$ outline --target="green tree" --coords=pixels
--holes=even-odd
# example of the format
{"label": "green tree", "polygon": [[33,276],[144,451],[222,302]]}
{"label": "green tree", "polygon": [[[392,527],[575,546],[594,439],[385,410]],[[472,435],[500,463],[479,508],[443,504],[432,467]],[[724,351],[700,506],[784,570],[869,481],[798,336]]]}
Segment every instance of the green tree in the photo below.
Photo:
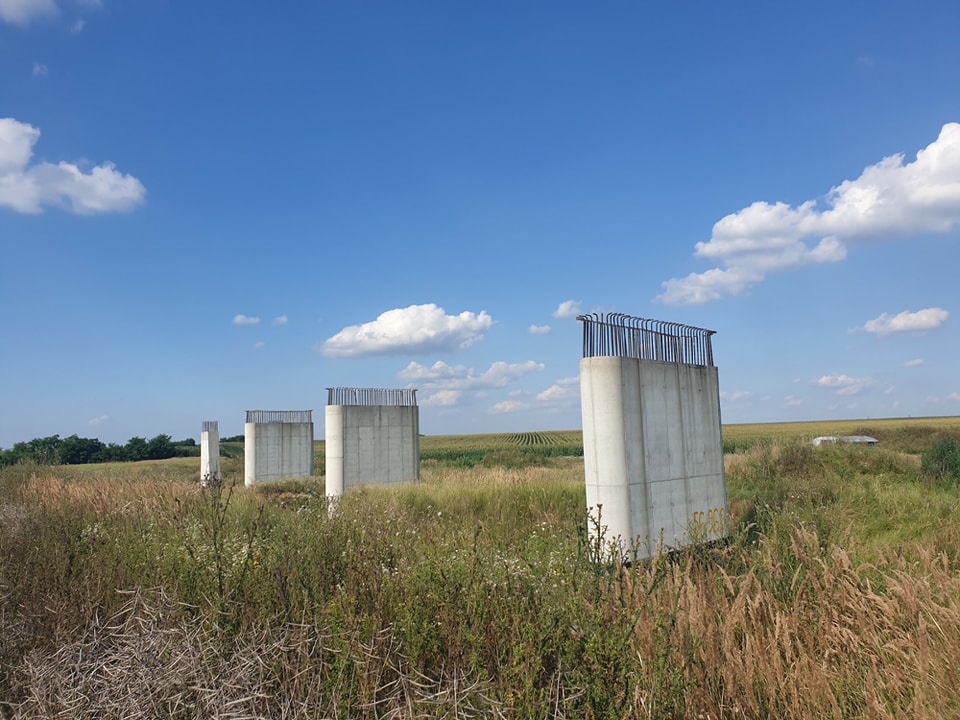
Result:
{"label": "green tree", "polygon": [[101,462],[102,453],[105,447],[103,443],[97,439],[81,438],[74,434],[64,439],[60,447],[60,462],[64,464],[83,464]]}
{"label": "green tree", "polygon": [[147,459],[148,455],[148,444],[145,438],[135,436],[128,441],[125,447],[125,459],[131,461],[138,461]]}
{"label": "green tree", "polygon": [[153,438],[147,443],[146,456],[147,459],[164,459],[174,457],[177,453],[176,448],[171,440],[171,436],[165,434],[161,434]]}

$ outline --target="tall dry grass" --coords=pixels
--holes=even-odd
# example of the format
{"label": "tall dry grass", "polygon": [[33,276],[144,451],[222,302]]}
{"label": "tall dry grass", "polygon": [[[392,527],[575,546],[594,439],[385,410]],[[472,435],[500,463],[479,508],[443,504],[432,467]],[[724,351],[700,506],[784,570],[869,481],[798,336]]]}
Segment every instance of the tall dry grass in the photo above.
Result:
{"label": "tall dry grass", "polygon": [[599,561],[587,534],[581,460],[556,457],[526,468],[426,462],[420,485],[362,490],[345,496],[332,514],[315,482],[298,481],[251,491],[238,486],[204,493],[192,473],[182,478],[65,477],[56,469],[0,477],[0,711],[5,717],[438,718],[960,718],[960,575],[956,521],[960,492],[924,483],[910,454],[841,447],[818,451],[804,444],[770,443],[728,459],[728,490],[737,527],[729,543],[699,547],[633,567]]}

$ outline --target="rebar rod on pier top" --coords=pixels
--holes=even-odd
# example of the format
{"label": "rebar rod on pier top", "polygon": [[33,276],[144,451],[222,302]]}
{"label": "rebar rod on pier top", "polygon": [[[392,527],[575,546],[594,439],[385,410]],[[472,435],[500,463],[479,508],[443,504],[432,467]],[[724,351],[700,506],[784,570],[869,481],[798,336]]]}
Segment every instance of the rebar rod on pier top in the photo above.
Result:
{"label": "rebar rod on pier top", "polygon": [[218,432],[218,421],[214,420],[215,421],[202,421],[202,432]]}
{"label": "rebar rod on pier top", "polygon": [[712,367],[713,363],[711,337],[715,331],[677,323],[634,317],[619,313],[594,313],[589,315],[579,315],[576,320],[583,322],[583,357],[614,356]]}
{"label": "rebar rod on pier top", "polygon": [[416,389],[362,388],[351,388],[337,387],[328,389],[328,405],[365,406],[417,406]]}
{"label": "rebar rod on pier top", "polygon": [[275,423],[312,423],[312,410],[277,411],[269,410],[248,410],[246,414],[246,423],[260,424]]}

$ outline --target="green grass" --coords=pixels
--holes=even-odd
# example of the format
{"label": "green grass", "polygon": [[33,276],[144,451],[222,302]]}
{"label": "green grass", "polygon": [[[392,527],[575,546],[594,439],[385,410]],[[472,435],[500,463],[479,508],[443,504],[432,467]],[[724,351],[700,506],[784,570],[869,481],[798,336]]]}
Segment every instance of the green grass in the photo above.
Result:
{"label": "green grass", "polygon": [[[360,489],[328,507],[321,476],[244,488],[242,457],[223,460],[224,489],[202,491],[196,458],[143,463],[66,467],[16,466],[0,471],[0,715],[7,717],[349,717],[658,718],[959,717],[960,700],[952,689],[960,670],[960,488],[924,476],[920,457],[937,439],[958,431],[960,420],[926,418],[917,423],[798,424],[724,427],[724,438],[743,448],[725,458],[729,506],[734,528],[730,541],[627,567],[599,558],[588,539],[580,433],[543,432],[422,438],[421,483]],[[810,436],[867,433],[882,440],[878,447],[812,447]]]}
{"label": "green grass", "polygon": [[883,446],[910,452],[919,452],[933,443],[939,436],[960,436],[960,416],[942,417],[931,417],[795,422],[782,423],[728,424],[723,426],[724,445],[727,452],[748,449],[758,444],[792,441],[808,441],[819,436],[865,435],[878,439]]}

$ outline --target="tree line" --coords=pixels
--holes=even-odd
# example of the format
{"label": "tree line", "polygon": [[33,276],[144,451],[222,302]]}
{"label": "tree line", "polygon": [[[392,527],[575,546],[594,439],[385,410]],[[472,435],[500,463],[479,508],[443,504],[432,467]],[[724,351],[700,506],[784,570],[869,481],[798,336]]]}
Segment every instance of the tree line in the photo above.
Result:
{"label": "tree line", "polygon": [[200,446],[191,438],[174,442],[169,435],[161,434],[149,440],[141,437],[133,437],[124,445],[112,443],[106,444],[95,438],[81,438],[74,434],[64,439],[57,435],[16,443],[10,450],[0,450],[0,467],[24,461],[32,461],[39,464],[58,465],[150,460],[200,455]]}

